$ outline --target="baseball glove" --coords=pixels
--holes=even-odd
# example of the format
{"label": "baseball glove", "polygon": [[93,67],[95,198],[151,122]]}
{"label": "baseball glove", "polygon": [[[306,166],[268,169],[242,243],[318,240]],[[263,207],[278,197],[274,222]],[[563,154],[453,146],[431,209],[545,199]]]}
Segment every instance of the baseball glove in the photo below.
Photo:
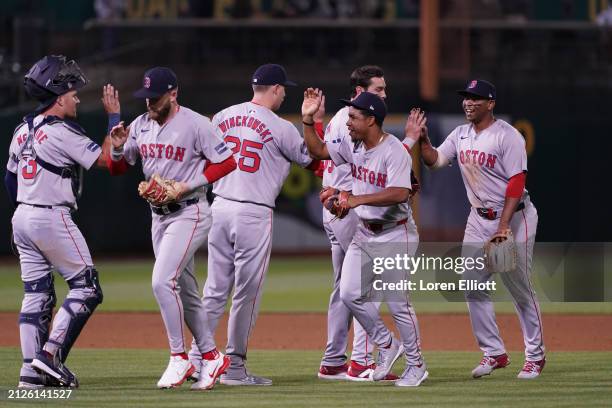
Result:
{"label": "baseball glove", "polygon": [[319,197],[322,204],[324,204],[327,199],[334,195],[339,195],[340,191],[334,188],[330,187],[324,187],[319,193]]}
{"label": "baseball glove", "polygon": [[179,193],[175,186],[176,182],[170,179],[165,179],[157,174],[153,174],[149,181],[144,181],[139,184],[138,189],[139,195],[143,198],[147,200],[150,204],[158,206],[167,204],[171,202],[176,201],[179,197]]}
{"label": "baseball glove", "polygon": [[348,199],[350,196],[350,192],[346,191],[341,191],[335,190],[334,194],[330,195],[324,200],[323,204],[326,209],[332,214],[336,216],[336,218],[341,219],[345,217],[348,213],[350,209],[348,203]]}
{"label": "baseball glove", "polygon": [[517,265],[517,251],[514,239],[511,230],[507,229],[499,233],[497,233],[485,244],[483,249],[488,269],[490,273],[503,273],[510,272],[516,269]]}

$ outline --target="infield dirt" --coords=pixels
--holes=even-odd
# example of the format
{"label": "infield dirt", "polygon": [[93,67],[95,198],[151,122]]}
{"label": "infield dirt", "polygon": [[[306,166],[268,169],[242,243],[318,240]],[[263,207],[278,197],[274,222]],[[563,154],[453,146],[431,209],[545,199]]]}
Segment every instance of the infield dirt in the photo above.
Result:
{"label": "infield dirt", "polygon": [[[111,313],[101,312],[95,313],[77,341],[76,347],[85,348],[167,348],[168,344],[160,314],[156,313]],[[260,315],[249,344],[249,348],[276,350],[286,349],[303,350],[324,350],[326,339],[326,315],[321,313],[266,313]],[[545,343],[548,351],[612,351],[612,315],[580,315],[544,314],[543,319]],[[470,329],[470,322],[468,314],[422,314],[418,316],[421,333],[423,350],[478,351],[477,346]],[[497,314],[497,321],[508,350],[523,350],[524,346],[518,320],[514,314]],[[0,314],[0,327],[4,328],[0,333],[0,346],[19,347],[18,314],[5,312]],[[216,338],[218,346],[223,350],[226,340],[227,314],[220,323]],[[386,314],[384,318],[389,328],[393,327],[392,318]]]}

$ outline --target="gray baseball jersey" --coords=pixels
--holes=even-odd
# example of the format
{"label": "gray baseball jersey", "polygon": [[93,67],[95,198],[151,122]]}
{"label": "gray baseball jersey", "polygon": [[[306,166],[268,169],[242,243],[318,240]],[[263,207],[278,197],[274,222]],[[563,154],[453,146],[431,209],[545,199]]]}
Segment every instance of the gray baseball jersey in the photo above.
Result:
{"label": "gray baseball jersey", "polygon": [[223,135],[225,141],[236,156],[238,170],[214,183],[213,192],[217,195],[230,200],[260,204],[273,208],[283,183],[289,172],[291,161],[303,167],[308,166],[312,161],[308,153],[303,140],[298,131],[292,123],[279,117],[271,110],[251,102],[246,102],[223,109],[213,117],[213,123],[218,133]]}
{"label": "gray baseball jersey", "polygon": [[[328,335],[326,348],[321,364],[327,366],[340,366],[346,363],[346,355],[350,322],[352,317],[354,331],[351,360],[368,367],[374,362],[372,355],[373,348],[364,329],[352,315],[348,308],[340,298],[340,281],[342,274],[342,266],[346,253],[354,235],[359,220],[355,212],[351,212],[343,219],[338,219],[323,207],[323,225],[331,245],[333,272],[333,287],[328,308]],[[331,187],[345,191],[352,190],[353,181],[350,164],[335,166],[332,160],[325,160],[322,183],[323,187]],[[325,130],[324,141],[329,144],[338,144],[345,138],[350,138],[347,124],[349,107],[344,107],[338,111],[330,121]]]}
{"label": "gray baseball jersey", "polygon": [[[184,201],[199,197],[199,202],[167,215],[152,214],[152,242],[156,259],[152,279],[153,291],[161,311],[172,353],[182,353],[187,350],[183,332],[183,321],[186,322],[202,352],[207,352],[215,348],[199,293],[193,258],[196,251],[205,241],[211,224],[211,211],[205,199],[205,188],[201,187],[182,199]],[[222,162],[231,156],[231,151],[215,131],[209,119],[181,105],[174,116],[162,126],[149,118],[147,112],[131,122],[129,136],[124,148],[124,155],[127,162],[133,165],[140,157],[144,175],[148,179],[155,173],[165,178],[186,182],[190,181],[203,172],[207,162]]]}
{"label": "gray baseball jersey", "polygon": [[[90,299],[97,294],[91,287],[73,287],[73,280],[94,267],[86,241],[72,218],[71,209],[76,209],[76,197],[73,191],[71,178],[63,178],[39,164],[40,160],[57,168],[64,168],[78,164],[89,170],[101,154],[101,148],[85,135],[84,131],[77,123],[40,115],[33,119],[34,126],[40,126],[34,135],[31,146],[27,143],[28,127],[25,123],[16,127],[10,147],[7,170],[17,175],[18,190],[17,199],[19,204],[12,218],[13,239],[19,254],[22,280],[26,288],[21,306],[19,323],[23,362],[20,373],[21,378],[37,379],[38,375],[30,364],[36,353],[44,346],[47,351],[61,348],[67,353],[78,335],[73,329],[76,325],[85,323],[99,300]],[[51,331],[49,327],[55,303],[55,292],[52,284],[48,286],[43,282],[52,282],[52,270],[57,271],[69,284],[70,288],[63,306],[56,312]]]}
{"label": "gray baseball jersey", "polygon": [[[59,175],[49,171],[45,171],[33,158],[21,157],[21,152],[28,135],[28,125],[24,123],[16,128],[10,146],[7,170],[18,174],[18,190],[17,201],[30,204],[58,206],[63,205],[76,208],[76,199],[70,178],[63,178]],[[37,155],[46,162],[58,167],[64,167],[77,164],[89,170],[101,154],[100,146],[87,137],[81,127],[73,123],[58,119],[42,125],[37,131],[34,138],[33,147]],[[44,118],[41,114],[34,119],[34,126],[40,124]]]}
{"label": "gray baseball jersey", "polygon": [[449,160],[457,159],[470,203],[473,207],[501,209],[504,205],[506,188],[510,178],[515,175],[527,170],[527,158],[524,138],[516,129],[501,119],[497,119],[491,126],[477,134],[471,124],[462,125],[453,130],[445,140],[437,149]]}
{"label": "gray baseball jersey", "polygon": [[[325,160],[322,184],[324,186],[331,186],[344,191],[350,191],[352,188],[352,181],[351,166],[348,164],[336,166],[332,160]],[[349,132],[347,126],[349,107],[344,107],[335,114],[328,124],[325,130],[324,141],[328,144],[339,144],[342,140],[346,138],[350,140]]]}
{"label": "gray baseball jersey", "polygon": [[[362,277],[363,251],[370,245],[405,242],[407,254],[411,256],[416,252],[419,238],[410,207],[406,202],[384,207],[360,206],[354,209],[359,218],[370,223],[386,224],[390,227],[380,232],[372,232],[360,222],[346,254],[342,266],[343,272],[339,284],[340,298],[349,308],[366,332],[370,339],[379,347],[389,344],[391,333],[380,317],[378,305],[363,299],[363,285],[371,285],[375,277],[373,273]],[[410,154],[403,144],[392,135],[386,134],[385,138],[376,146],[367,151],[362,143],[353,143],[350,139],[345,137],[338,143],[326,143],[330,157],[336,165],[350,163],[353,182],[352,191],[354,195],[371,194],[381,191],[389,187],[411,188],[410,174],[412,162]],[[388,302],[388,306],[398,329],[409,366],[423,364],[420,346],[418,323],[407,295],[406,301]],[[399,221],[405,221],[401,224],[392,225]]]}
{"label": "gray baseball jersey", "polygon": [[[213,123],[217,130],[232,149],[238,166],[236,170],[214,183],[213,191],[217,196],[212,206],[213,220],[208,242],[208,274],[204,290],[203,303],[210,320],[210,326],[214,331],[233,288],[233,295],[228,324],[228,340],[225,353],[231,358],[231,364],[227,371],[226,378],[244,378],[247,374],[245,365],[249,338],[257,318],[263,285],[268,267],[272,242],[273,210],[276,198],[289,171],[291,161],[305,168],[312,162],[303,140],[294,125],[278,116],[268,108],[249,102],[226,108],[214,116]],[[201,358],[198,347],[194,344],[190,353],[190,358],[196,360]]]}
{"label": "gray baseball jersey", "polygon": [[[483,256],[481,246],[491,238],[498,228],[501,211],[504,207],[507,185],[511,177],[527,170],[527,158],[524,138],[515,128],[499,118],[494,123],[477,134],[470,123],[456,128],[437,149],[448,160],[457,159],[472,208],[469,215],[463,240],[464,244],[462,252],[462,257],[474,257]],[[501,274],[500,277],[513,297],[523,333],[526,359],[530,361],[537,361],[543,359],[545,354],[541,316],[537,298],[530,279],[538,217],[537,211],[525,189],[521,198],[524,208],[514,213],[510,221],[510,226],[517,245],[517,271]],[[488,292],[475,290],[466,293],[473,331],[481,349],[486,356],[498,356],[506,352],[496,321],[491,299]],[[491,279],[491,274],[476,270],[466,270],[463,279],[472,279],[484,282]],[[479,215],[476,208],[491,208],[497,212],[497,218],[492,220],[486,219]]]}
{"label": "gray baseball jersey", "polygon": [[[231,152],[213,127],[209,119],[186,107],[180,106],[178,111],[172,119],[161,126],[155,121],[149,119],[147,113],[136,118],[130,125],[129,137],[124,148],[124,155],[128,163],[134,165],[140,157],[145,178],[148,179],[155,173],[169,179],[185,182],[195,179],[197,175],[202,174],[207,162],[218,163],[230,157]],[[186,200],[195,197],[203,198],[206,194],[203,186],[182,199]]]}
{"label": "gray baseball jersey", "polygon": [[[353,143],[350,139],[345,137],[338,143],[327,143],[329,154],[335,165],[350,163],[353,181],[352,190],[354,195],[370,194],[378,192],[390,187],[401,187],[410,189],[412,186],[410,176],[412,164],[412,158],[403,144],[392,135],[387,134],[384,140],[372,149],[366,150],[363,143]],[[413,216],[409,203],[401,203],[396,205],[387,207],[359,206],[355,210],[360,219],[370,222],[380,222],[399,221]]]}

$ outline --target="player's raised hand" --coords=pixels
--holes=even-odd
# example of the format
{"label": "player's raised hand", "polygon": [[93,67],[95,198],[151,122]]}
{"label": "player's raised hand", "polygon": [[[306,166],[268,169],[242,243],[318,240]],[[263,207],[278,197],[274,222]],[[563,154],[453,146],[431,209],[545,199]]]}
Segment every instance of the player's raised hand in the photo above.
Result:
{"label": "player's raised hand", "polygon": [[313,117],[318,110],[321,104],[323,95],[322,96],[322,91],[318,89],[309,88],[304,91],[304,100],[302,106],[302,115],[304,119],[312,120]]}
{"label": "player's raised hand", "polygon": [[115,149],[121,149],[126,142],[129,135],[129,125],[126,129],[122,120],[120,123],[112,128],[110,133],[111,143]]}
{"label": "player's raised hand", "polygon": [[321,102],[318,109],[314,115],[313,118],[315,122],[319,122],[322,123],[325,115],[325,95],[322,95]]}
{"label": "player's raised hand", "polygon": [[120,113],[120,107],[119,92],[110,84],[108,84],[103,87],[103,92],[101,100],[103,104],[105,110],[107,114],[111,114]]}
{"label": "player's raised hand", "polygon": [[410,113],[405,126],[405,136],[417,142],[421,137],[425,137],[427,134],[427,129],[426,125],[427,119],[425,116],[425,112],[418,108],[413,108]]}

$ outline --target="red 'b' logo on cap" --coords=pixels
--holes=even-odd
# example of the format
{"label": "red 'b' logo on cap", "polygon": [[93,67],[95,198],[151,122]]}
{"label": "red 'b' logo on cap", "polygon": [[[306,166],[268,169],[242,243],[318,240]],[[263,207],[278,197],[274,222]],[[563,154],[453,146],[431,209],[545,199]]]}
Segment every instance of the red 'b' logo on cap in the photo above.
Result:
{"label": "red 'b' logo on cap", "polygon": [[145,77],[143,83],[144,88],[150,88],[151,82],[150,78],[149,77]]}
{"label": "red 'b' logo on cap", "polygon": [[476,87],[477,83],[477,81],[476,80],[472,80],[469,85],[468,88],[471,89],[475,87]]}

